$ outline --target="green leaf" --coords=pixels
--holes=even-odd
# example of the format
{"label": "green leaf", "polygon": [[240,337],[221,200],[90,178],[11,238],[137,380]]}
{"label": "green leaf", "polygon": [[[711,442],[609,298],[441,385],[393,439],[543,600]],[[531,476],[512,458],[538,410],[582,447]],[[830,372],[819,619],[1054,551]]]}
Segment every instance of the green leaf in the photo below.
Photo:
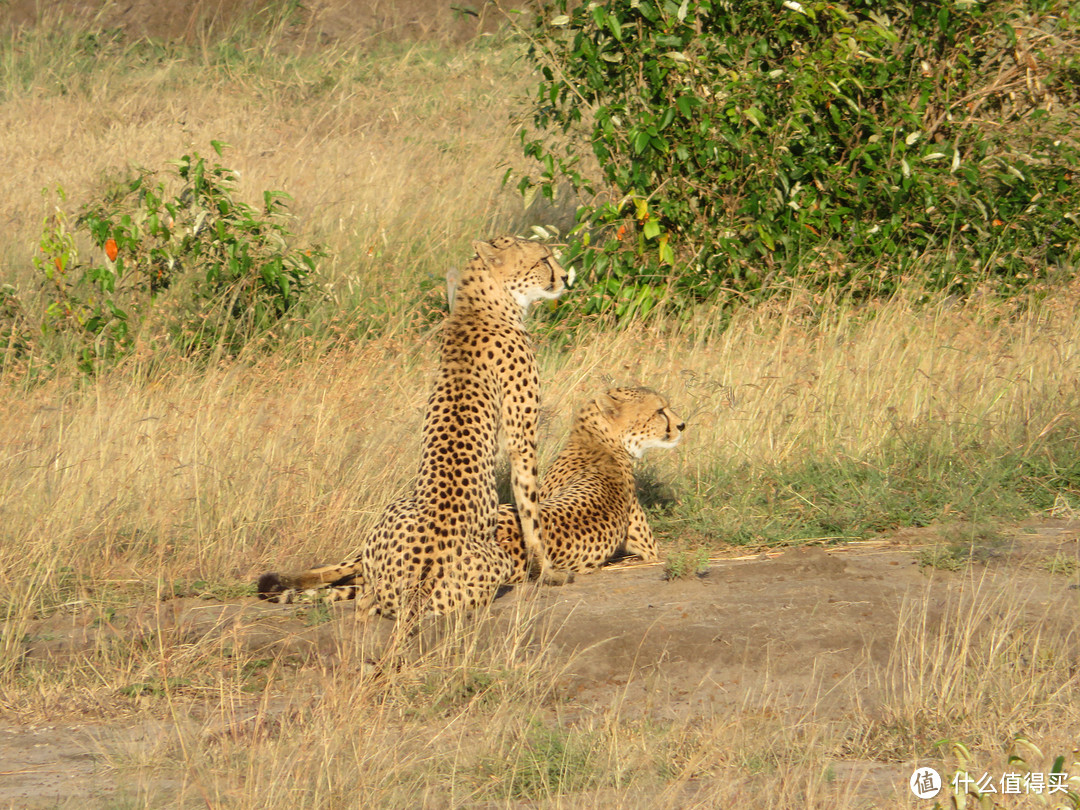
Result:
{"label": "green leaf", "polygon": [[660,15],[657,6],[650,0],[641,0],[637,6],[637,10],[648,20],[654,23],[658,20]]}
{"label": "green leaf", "polygon": [[694,107],[698,106],[702,103],[696,96],[682,95],[676,99],[676,106],[685,118],[691,118]]}
{"label": "green leaf", "polygon": [[659,235],[661,230],[659,224],[654,220],[650,219],[644,223],[642,231],[646,239],[652,239]]}
{"label": "green leaf", "polygon": [[634,150],[636,154],[641,155],[649,144],[650,140],[650,135],[647,131],[641,130],[634,137]]}
{"label": "green leaf", "polygon": [[674,265],[675,259],[673,251],[669,243],[669,234],[666,234],[661,237],[659,244],[659,258],[661,263],[670,265]]}

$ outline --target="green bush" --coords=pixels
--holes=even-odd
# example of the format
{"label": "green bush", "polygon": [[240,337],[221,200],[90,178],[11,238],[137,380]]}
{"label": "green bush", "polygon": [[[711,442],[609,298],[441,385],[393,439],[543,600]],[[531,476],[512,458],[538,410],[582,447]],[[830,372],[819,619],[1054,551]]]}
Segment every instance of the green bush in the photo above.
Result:
{"label": "green bush", "polygon": [[[164,333],[183,353],[196,355],[218,350],[232,354],[301,307],[321,250],[294,246],[282,191],[264,191],[262,210],[236,200],[237,174],[194,153],[180,157],[165,180],[145,168],[115,184],[101,201],[82,206],[72,227],[60,206],[46,220],[35,264],[42,273],[47,302],[42,331],[74,342],[79,365],[88,372],[131,352],[140,329],[148,329],[151,341]],[[88,237],[94,248],[91,260],[81,260],[77,236]],[[211,142],[220,157],[222,143]]]}
{"label": "green bush", "polygon": [[551,198],[565,185],[582,196],[569,258],[582,266],[594,284],[589,310],[613,309],[620,317],[648,311],[671,291],[682,302],[726,291],[753,297],[793,279],[819,287],[840,286],[855,293],[889,292],[903,278],[918,274],[930,287],[963,293],[986,281],[1006,290],[1018,288],[1075,259],[1080,229],[1078,214],[1080,47],[1080,7],[1062,0],[907,2],[811,2],[684,0],[557,0],[543,9],[528,52],[542,73],[532,124],[521,132],[525,152],[540,162],[539,176],[521,179],[519,187],[529,200],[538,193]]}

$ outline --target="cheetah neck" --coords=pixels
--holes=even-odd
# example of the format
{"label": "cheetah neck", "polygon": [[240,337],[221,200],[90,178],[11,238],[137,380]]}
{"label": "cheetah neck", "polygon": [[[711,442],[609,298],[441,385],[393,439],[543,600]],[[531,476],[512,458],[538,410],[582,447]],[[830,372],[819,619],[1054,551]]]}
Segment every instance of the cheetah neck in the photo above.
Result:
{"label": "cheetah neck", "polygon": [[632,476],[632,469],[631,456],[621,440],[611,434],[595,421],[586,418],[579,420],[573,429],[568,444],[585,453],[595,453],[609,458],[619,469]]}
{"label": "cheetah neck", "polygon": [[487,321],[500,321],[511,325],[519,331],[525,331],[524,320],[528,307],[523,307],[498,283],[487,274],[470,266],[465,270],[456,286],[453,308],[451,318],[459,322],[474,321],[479,317]]}

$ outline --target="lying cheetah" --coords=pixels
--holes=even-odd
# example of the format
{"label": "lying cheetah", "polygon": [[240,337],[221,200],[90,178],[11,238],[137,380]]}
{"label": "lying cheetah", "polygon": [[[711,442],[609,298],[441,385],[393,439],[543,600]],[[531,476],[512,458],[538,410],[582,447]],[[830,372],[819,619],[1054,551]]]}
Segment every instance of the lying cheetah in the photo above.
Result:
{"label": "lying cheetah", "polygon": [[[599,567],[621,549],[649,560],[659,559],[655,541],[636,495],[630,460],[641,457],[646,449],[675,447],[685,426],[660,395],[646,388],[615,388],[587,403],[577,414],[567,444],[557,457],[542,484],[541,514],[548,555],[553,567],[563,571],[582,572]],[[287,576],[277,575],[282,587],[293,589],[277,595],[283,601],[291,600],[296,592],[331,585],[324,595],[331,600],[363,597],[361,582],[354,577],[355,566],[347,563]],[[514,506],[507,504],[499,508],[496,540],[510,567],[506,584],[524,582],[530,575],[529,559]]]}
{"label": "lying cheetah", "polygon": [[541,538],[535,443],[539,402],[539,377],[531,344],[522,319],[533,302],[556,298],[574,281],[544,244],[502,236],[492,241],[474,243],[476,254],[462,273],[447,278],[451,310],[444,326],[441,364],[424,422],[420,466],[412,494],[388,505],[357,558],[339,565],[314,569],[292,578],[269,572],[258,580],[259,596],[288,601],[287,590],[304,589],[349,577],[371,605],[386,616],[415,616],[421,609],[444,613],[485,604],[510,575],[511,563],[495,542],[498,507],[495,470],[498,432],[501,424],[510,460],[512,486],[530,566],[553,585],[565,579],[549,568]]}
{"label": "lying cheetah", "polygon": [[[584,405],[576,415],[569,440],[550,467],[541,485],[541,510],[547,554],[553,567],[561,571],[585,572],[599,567],[621,550],[652,562],[659,558],[656,543],[636,494],[631,462],[650,448],[672,448],[678,443],[685,425],[662,396],[647,388],[613,388]],[[510,582],[522,582],[528,578],[528,560],[515,508],[509,504],[500,508],[497,541],[513,561],[514,569]]]}

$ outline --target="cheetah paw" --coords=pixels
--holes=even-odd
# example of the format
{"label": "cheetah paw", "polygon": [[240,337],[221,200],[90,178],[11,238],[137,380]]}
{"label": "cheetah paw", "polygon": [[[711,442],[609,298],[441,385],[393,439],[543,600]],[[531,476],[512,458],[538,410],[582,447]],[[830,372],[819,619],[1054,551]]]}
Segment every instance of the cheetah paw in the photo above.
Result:
{"label": "cheetah paw", "polygon": [[550,586],[560,586],[574,582],[574,572],[556,570],[552,568],[548,567],[541,574],[539,578],[540,584]]}

